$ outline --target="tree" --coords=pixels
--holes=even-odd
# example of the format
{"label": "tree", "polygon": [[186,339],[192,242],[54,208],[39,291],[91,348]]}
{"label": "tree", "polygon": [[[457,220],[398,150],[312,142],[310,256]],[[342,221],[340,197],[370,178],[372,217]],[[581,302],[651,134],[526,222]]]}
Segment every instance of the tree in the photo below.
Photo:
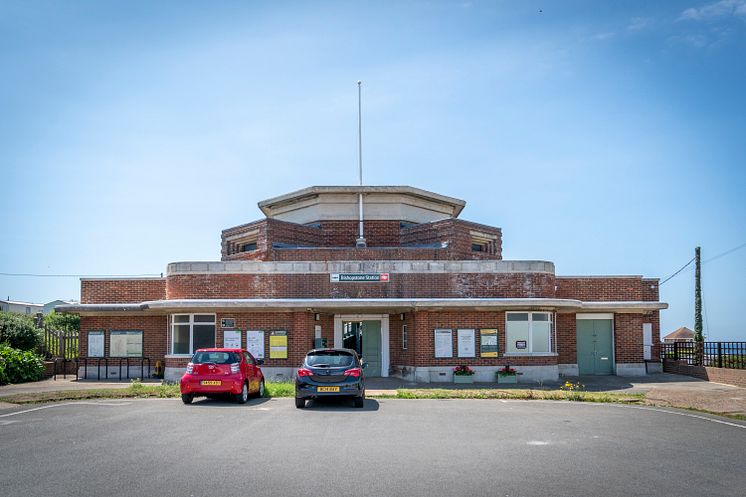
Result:
{"label": "tree", "polygon": [[80,316],[76,314],[64,314],[53,311],[44,317],[44,325],[48,328],[55,330],[78,331],[80,330]]}
{"label": "tree", "polygon": [[0,343],[6,343],[13,348],[25,351],[32,351],[36,349],[41,342],[41,330],[35,326],[32,317],[20,314],[9,312],[0,312]]}

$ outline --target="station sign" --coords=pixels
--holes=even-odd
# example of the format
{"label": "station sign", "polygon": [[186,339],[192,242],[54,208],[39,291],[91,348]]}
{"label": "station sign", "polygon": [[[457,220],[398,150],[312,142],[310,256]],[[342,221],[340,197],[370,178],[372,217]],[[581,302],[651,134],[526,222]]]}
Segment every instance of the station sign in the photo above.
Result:
{"label": "station sign", "polygon": [[334,283],[343,282],[389,282],[389,273],[330,273],[330,281]]}

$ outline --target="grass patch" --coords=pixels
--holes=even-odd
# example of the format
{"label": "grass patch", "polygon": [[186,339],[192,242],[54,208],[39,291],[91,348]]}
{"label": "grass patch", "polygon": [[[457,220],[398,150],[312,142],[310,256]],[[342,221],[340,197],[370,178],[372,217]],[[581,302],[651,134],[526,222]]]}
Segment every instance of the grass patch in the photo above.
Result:
{"label": "grass patch", "polygon": [[396,398],[407,399],[503,399],[526,400],[547,400],[608,403],[635,403],[642,402],[645,398],[644,394],[618,394],[602,392],[589,392],[577,391],[517,389],[502,390],[494,389],[399,389],[396,393]]}
{"label": "grass patch", "polygon": [[295,382],[266,382],[265,387],[266,397],[295,397]]}

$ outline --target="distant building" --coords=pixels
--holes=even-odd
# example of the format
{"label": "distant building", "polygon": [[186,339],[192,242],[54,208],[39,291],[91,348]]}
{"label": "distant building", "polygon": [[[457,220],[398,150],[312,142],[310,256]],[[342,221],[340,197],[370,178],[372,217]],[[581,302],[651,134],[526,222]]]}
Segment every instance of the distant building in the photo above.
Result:
{"label": "distant building", "polygon": [[39,312],[43,312],[44,306],[43,304],[18,301],[14,301],[7,299],[9,300],[0,300],[0,311],[12,312],[21,314],[34,315]]}
{"label": "distant building", "polygon": [[694,331],[686,327],[682,327],[678,329],[663,337],[663,343],[688,342],[694,342]]}
{"label": "distant building", "polygon": [[52,312],[57,305],[72,305],[80,303],[74,300],[55,300],[47,303],[43,305],[43,315],[47,315]]}

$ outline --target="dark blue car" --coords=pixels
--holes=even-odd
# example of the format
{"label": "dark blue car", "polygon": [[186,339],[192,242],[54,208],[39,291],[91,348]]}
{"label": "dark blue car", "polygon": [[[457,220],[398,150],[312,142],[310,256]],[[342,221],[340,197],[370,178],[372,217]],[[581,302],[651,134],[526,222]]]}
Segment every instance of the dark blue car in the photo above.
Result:
{"label": "dark blue car", "polygon": [[362,363],[356,351],[349,349],[327,349],[313,349],[306,356],[296,375],[295,402],[297,408],[304,408],[308,399],[315,399],[321,397],[348,397],[353,399],[355,407],[362,408],[364,404],[365,392],[365,382],[363,370],[367,364]]}

